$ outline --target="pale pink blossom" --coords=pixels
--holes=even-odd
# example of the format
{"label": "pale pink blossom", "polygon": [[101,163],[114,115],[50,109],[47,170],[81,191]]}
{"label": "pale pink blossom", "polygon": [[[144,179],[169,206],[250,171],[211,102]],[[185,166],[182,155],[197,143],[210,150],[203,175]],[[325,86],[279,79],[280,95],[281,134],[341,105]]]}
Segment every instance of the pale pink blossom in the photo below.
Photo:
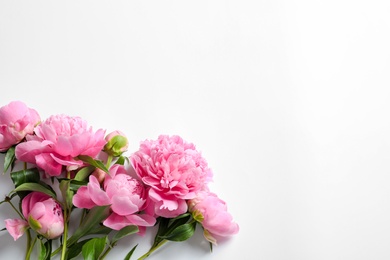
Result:
{"label": "pale pink blossom", "polygon": [[17,101],[13,101],[7,105],[0,108],[0,152],[8,150],[12,146],[18,143],[24,139],[27,134],[32,134],[35,126],[40,122],[40,118],[37,112],[33,109],[27,107],[23,102]]}
{"label": "pale pink blossom", "polygon": [[139,151],[130,156],[131,162],[139,178],[149,187],[149,196],[154,203],[156,215],[169,218],[175,217],[186,212],[188,208],[186,200],[195,198],[197,192],[207,189],[207,184],[212,178],[212,173],[204,159],[192,143],[188,143],[178,136],[171,136],[161,135],[157,140],[153,141],[147,140],[141,143]]}
{"label": "pale pink blossom", "polygon": [[110,174],[105,176],[103,188],[101,186],[98,180],[94,175],[90,175],[88,184],[79,188],[73,199],[73,203],[76,207],[90,209],[96,206],[103,206],[110,205],[111,213],[106,220],[104,220],[103,225],[115,230],[119,230],[125,226],[134,225],[139,226],[142,232],[144,231],[143,227],[152,226],[155,224],[156,220],[153,216],[141,212],[146,208],[148,201],[146,192],[142,184],[137,180],[130,176],[122,165],[115,165],[110,168]]}
{"label": "pale pink blossom", "polygon": [[22,212],[25,218],[28,222],[30,227],[40,234],[49,239],[53,239],[58,237],[63,234],[64,228],[64,222],[62,210],[61,206],[51,197],[43,193],[39,192],[32,192],[22,199]]}
{"label": "pale pink blossom", "polygon": [[195,219],[199,221],[202,225],[204,229],[204,234],[206,239],[213,243],[216,243],[217,237],[225,237],[230,236],[235,234],[239,232],[239,227],[237,223],[233,221],[231,214],[227,210],[227,206],[225,202],[219,198],[216,194],[208,192],[200,192],[196,198],[189,201],[189,211],[192,212]]}
{"label": "pale pink blossom", "polygon": [[80,155],[87,155],[92,157],[96,157],[102,149],[106,142],[104,138],[105,131],[101,129],[95,132],[87,124],[87,122],[79,117],[72,117],[64,115],[53,115],[35,128],[35,135],[30,135],[26,136],[27,142],[21,143],[16,147],[16,156],[19,160],[30,163],[35,164],[40,168],[49,176],[57,176],[61,174],[63,170],[63,166],[66,166],[68,171],[76,169],[83,165],[82,161],[75,158]]}
{"label": "pale pink blossom", "polygon": [[19,219],[6,219],[5,222],[6,228],[9,233],[14,239],[15,241],[23,235],[26,230],[29,226],[27,222],[25,220]]}

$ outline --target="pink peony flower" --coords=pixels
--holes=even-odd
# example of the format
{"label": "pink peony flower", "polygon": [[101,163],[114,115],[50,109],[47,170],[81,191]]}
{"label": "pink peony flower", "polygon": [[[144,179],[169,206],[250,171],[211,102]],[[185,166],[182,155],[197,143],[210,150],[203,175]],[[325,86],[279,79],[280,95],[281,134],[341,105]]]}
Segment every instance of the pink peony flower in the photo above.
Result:
{"label": "pink peony flower", "polygon": [[[97,178],[92,175],[90,175],[88,184],[79,188],[73,199],[73,203],[76,207],[90,209],[96,206],[100,206],[111,205],[111,214],[102,224],[114,230],[119,230],[125,226],[134,225],[141,227],[153,226],[157,220],[154,217],[140,212],[146,208],[147,204],[147,199],[145,189],[139,181],[130,176],[122,165],[115,165],[110,168],[110,175],[106,175],[104,182],[104,189],[102,189]],[[141,232],[145,230],[142,228]]]}
{"label": "pink peony flower", "polygon": [[62,210],[59,204],[51,197],[43,193],[39,192],[32,192],[22,199],[22,212],[30,227],[38,233],[42,235],[48,239],[53,239],[58,237],[63,234],[64,228],[64,222]]}
{"label": "pink peony flower", "polygon": [[5,220],[6,228],[9,233],[14,239],[14,241],[21,237],[29,226],[27,222],[25,220],[17,219],[7,219]]}
{"label": "pink peony flower", "polygon": [[13,101],[7,105],[0,108],[0,152],[8,150],[12,146],[22,141],[24,137],[28,134],[32,134],[35,126],[40,122],[40,118],[37,112],[33,109],[27,107],[23,102],[17,101]]}
{"label": "pink peony flower", "polygon": [[40,168],[44,170],[47,175],[52,176],[57,176],[61,174],[64,165],[68,171],[76,169],[83,165],[83,162],[74,158],[80,155],[87,155],[92,157],[96,157],[106,143],[104,139],[104,130],[100,129],[94,133],[92,129],[88,127],[87,122],[78,117],[71,117],[64,115],[56,115],[51,117],[35,128],[35,135],[29,135],[26,137],[27,141],[16,146],[16,158],[22,161],[35,164]]}
{"label": "pink peony flower", "polygon": [[215,244],[216,244],[216,236],[225,237],[238,233],[239,227],[237,223],[233,222],[233,218],[227,211],[227,206],[225,202],[219,198],[218,198],[216,194],[207,192],[200,192],[196,198],[189,201],[189,210],[193,215],[195,219],[201,223],[204,228],[204,235],[207,240]]}
{"label": "pink peony flower", "polygon": [[127,151],[128,147],[128,140],[126,136],[120,131],[116,130],[117,131],[112,132],[106,136],[105,140],[107,141],[106,145],[104,147],[104,151],[113,156],[119,156],[126,151]]}
{"label": "pink peony flower", "polygon": [[207,163],[192,143],[187,143],[178,136],[168,136],[162,135],[155,141],[151,141],[147,140],[141,143],[140,150],[133,154],[130,158],[132,164],[138,176],[146,185],[150,186],[149,193],[150,198],[155,204],[155,211],[156,215],[169,218],[175,217],[186,212],[188,208],[186,200],[195,198],[197,192],[201,190],[207,189],[207,184],[212,178],[212,172],[208,167]]}

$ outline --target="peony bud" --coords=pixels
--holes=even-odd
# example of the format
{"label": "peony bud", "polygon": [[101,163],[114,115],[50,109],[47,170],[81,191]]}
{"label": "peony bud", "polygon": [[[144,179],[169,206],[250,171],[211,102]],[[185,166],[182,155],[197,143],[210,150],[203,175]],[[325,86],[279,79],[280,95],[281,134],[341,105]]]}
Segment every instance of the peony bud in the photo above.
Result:
{"label": "peony bud", "polygon": [[42,235],[48,239],[53,239],[58,237],[63,234],[64,228],[64,222],[62,210],[60,206],[54,199],[47,195],[39,192],[32,192],[25,197],[22,201],[22,211],[24,216],[27,220],[30,227],[38,233]]}
{"label": "peony bud", "polygon": [[121,132],[117,130],[116,130],[107,135],[105,139],[107,142],[105,146],[104,147],[104,151],[113,156],[120,156],[123,152],[127,151],[128,145],[128,140],[125,135]]}
{"label": "peony bud", "polygon": [[95,178],[96,176],[96,178],[101,185],[104,180],[106,175],[106,174],[107,173],[102,170],[98,168],[96,168],[93,172],[92,174]]}
{"label": "peony bud", "polygon": [[15,241],[22,236],[29,226],[27,222],[25,220],[17,219],[7,219],[5,220],[6,228],[9,233],[14,239]]}

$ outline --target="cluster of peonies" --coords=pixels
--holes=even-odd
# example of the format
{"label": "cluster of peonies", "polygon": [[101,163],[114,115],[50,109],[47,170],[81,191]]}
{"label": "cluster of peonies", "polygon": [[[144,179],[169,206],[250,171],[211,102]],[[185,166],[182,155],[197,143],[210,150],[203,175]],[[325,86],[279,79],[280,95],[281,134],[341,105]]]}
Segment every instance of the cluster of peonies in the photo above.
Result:
{"label": "cluster of peonies", "polygon": [[[128,150],[128,140],[122,132],[115,131],[107,135],[103,129],[95,131],[82,118],[63,115],[54,115],[41,122],[39,114],[21,102],[14,101],[0,109],[0,151],[5,153],[4,173],[11,168],[11,177],[15,187],[2,203],[7,201],[15,210],[20,218],[4,220],[6,229],[15,240],[27,233],[28,243],[26,258],[29,258],[33,247],[31,234],[35,234],[41,243],[40,259],[48,259],[57,253],[61,253],[61,259],[70,259],[82,253],[85,258],[103,259],[121,237],[135,233],[143,234],[148,226],[160,225],[150,251],[138,259],[144,259],[167,241],[183,241],[191,237],[197,224],[203,228],[205,238],[212,244],[216,244],[217,240],[237,233],[239,228],[227,210],[226,203],[209,190],[208,184],[212,179],[212,173],[205,160],[192,144],[186,142],[178,136],[160,135],[157,140],[142,141],[139,150],[127,157],[123,154]],[[74,234],[69,234],[70,215],[75,210],[82,211],[80,223]],[[15,162],[23,162],[24,170],[12,172]],[[13,197],[19,197],[21,202],[18,210],[12,203]],[[52,241],[59,238],[60,244],[56,250],[52,250]],[[61,195],[56,195],[54,184],[57,184]],[[135,248],[128,253],[128,260]]]}

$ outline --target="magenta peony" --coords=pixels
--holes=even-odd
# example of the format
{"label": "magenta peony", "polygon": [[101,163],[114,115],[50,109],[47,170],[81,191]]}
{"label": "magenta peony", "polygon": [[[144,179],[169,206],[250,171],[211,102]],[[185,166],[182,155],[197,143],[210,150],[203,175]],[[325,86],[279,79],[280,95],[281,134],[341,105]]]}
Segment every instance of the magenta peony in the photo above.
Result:
{"label": "magenta peony", "polygon": [[149,187],[149,195],[155,206],[155,214],[159,216],[170,218],[175,217],[186,212],[188,208],[186,200],[195,198],[196,193],[207,188],[207,184],[212,178],[212,172],[208,167],[207,163],[192,143],[186,143],[183,139],[178,136],[170,136],[162,135],[155,141],[147,140],[141,143],[140,149],[130,157],[131,162],[139,178]]}
{"label": "magenta peony", "polygon": [[154,217],[140,212],[146,208],[147,204],[147,199],[145,189],[139,181],[133,178],[127,173],[125,168],[121,165],[115,165],[110,168],[110,175],[106,175],[104,182],[104,189],[102,189],[97,178],[92,175],[89,178],[89,183],[85,186],[80,187],[73,198],[73,203],[76,207],[90,209],[96,206],[100,206],[111,205],[111,214],[102,224],[114,230],[119,230],[125,226],[134,225],[141,227],[153,226],[157,220]]}
{"label": "magenta peony", "polygon": [[7,105],[0,108],[0,152],[5,151],[11,147],[11,146],[16,144],[23,140],[27,134],[32,134],[35,126],[40,122],[40,118],[37,112],[33,109],[27,107],[23,102],[17,101],[13,101]]}
{"label": "magenta peony", "polygon": [[216,194],[207,192],[200,192],[196,198],[188,202],[189,206],[189,211],[193,213],[194,218],[199,221],[202,225],[204,229],[204,235],[207,240],[213,243],[216,243],[216,237],[226,237],[238,233],[239,227],[237,223],[233,222],[233,217],[228,213],[226,204],[222,199],[218,198]]}
{"label": "magenta peony", "polygon": [[56,115],[51,117],[35,128],[35,135],[29,135],[26,137],[27,141],[18,145],[15,152],[17,159],[26,162],[35,164],[40,168],[49,176],[57,176],[61,174],[64,166],[66,166],[68,171],[77,169],[84,164],[81,161],[74,158],[80,155],[87,155],[92,157],[96,157],[106,143],[104,139],[104,130],[100,129],[96,132],[93,132],[92,128],[88,127],[87,122],[78,117],[71,117],[64,115]]}

